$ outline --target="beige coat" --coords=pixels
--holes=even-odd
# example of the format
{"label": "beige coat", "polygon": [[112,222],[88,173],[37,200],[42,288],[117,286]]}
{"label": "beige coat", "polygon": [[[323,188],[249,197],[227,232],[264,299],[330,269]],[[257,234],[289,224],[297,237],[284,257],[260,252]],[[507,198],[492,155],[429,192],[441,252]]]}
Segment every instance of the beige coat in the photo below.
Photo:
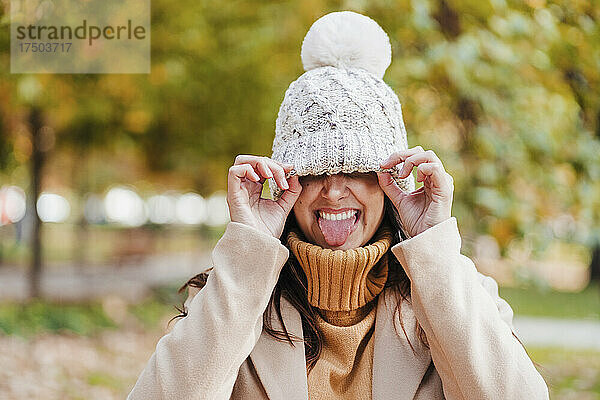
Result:
{"label": "beige coat", "polygon": [[[395,245],[390,249],[404,267],[411,282],[411,302],[402,303],[402,316],[406,332],[416,351],[414,355],[400,326],[397,312],[393,320],[394,296],[388,288],[378,298],[374,340],[372,399],[376,400],[399,399],[465,399],[532,400],[549,398],[547,386],[520,344],[512,335],[512,309],[498,294],[496,281],[477,272],[471,259],[460,254],[461,242],[456,219],[452,217],[418,235]],[[304,400],[308,398],[304,345],[277,341],[262,330],[262,316],[289,251],[279,240],[240,223],[231,222],[213,250],[213,267],[205,287],[186,301],[189,315],[177,321],[171,332],[160,339],[153,354],[128,397],[132,400],[169,399],[247,399]],[[302,337],[301,317],[291,304],[282,298],[282,315],[289,332]],[[430,349],[421,344],[414,330],[417,319],[425,331]],[[274,319],[273,326],[280,329],[278,321]]]}

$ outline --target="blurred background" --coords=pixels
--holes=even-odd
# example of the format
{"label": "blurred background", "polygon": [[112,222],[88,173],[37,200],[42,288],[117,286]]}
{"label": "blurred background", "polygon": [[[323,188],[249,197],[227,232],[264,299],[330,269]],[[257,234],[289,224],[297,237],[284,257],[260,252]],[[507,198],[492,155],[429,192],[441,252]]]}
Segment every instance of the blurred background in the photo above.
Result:
{"label": "blurred background", "polygon": [[315,20],[330,11],[353,10],[374,18],[391,37],[393,60],[384,78],[401,99],[410,147],[418,145],[435,150],[455,180],[453,215],[457,218],[463,241],[462,252],[472,258],[481,272],[492,276],[501,284],[500,294],[514,308],[516,329],[549,385],[553,399],[600,399],[600,5],[597,1],[491,0],[206,1],[152,1],[151,74],[143,75],[10,74],[9,0],[0,0],[0,398],[5,399],[124,399],[175,315],[186,295],[176,291],[189,278],[210,266],[210,252],[229,220],[225,196],[227,171],[237,153],[270,155],[277,111],[289,84],[303,73],[299,52],[304,35]]}

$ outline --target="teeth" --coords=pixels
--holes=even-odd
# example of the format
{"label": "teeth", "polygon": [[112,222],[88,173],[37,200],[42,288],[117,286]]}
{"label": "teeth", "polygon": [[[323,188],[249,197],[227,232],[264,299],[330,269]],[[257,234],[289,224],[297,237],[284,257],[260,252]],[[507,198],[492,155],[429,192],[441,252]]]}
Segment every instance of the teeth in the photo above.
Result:
{"label": "teeth", "polygon": [[329,213],[326,213],[322,211],[318,211],[321,218],[329,220],[341,220],[345,219],[352,218],[354,217],[357,211],[355,210],[349,210],[351,211],[347,211],[340,213],[333,214]]}

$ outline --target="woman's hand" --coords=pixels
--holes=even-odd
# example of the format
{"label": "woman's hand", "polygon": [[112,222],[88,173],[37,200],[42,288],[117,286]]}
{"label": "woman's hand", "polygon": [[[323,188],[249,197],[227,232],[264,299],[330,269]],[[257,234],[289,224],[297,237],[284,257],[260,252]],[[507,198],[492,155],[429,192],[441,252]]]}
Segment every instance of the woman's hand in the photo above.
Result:
{"label": "woman's hand", "polygon": [[[267,157],[248,155],[238,155],[235,160],[234,165],[229,169],[227,199],[231,221],[248,225],[277,238],[281,236],[288,215],[299,196],[302,189],[297,176],[293,176],[286,180],[285,175],[292,169],[293,165],[279,163]],[[263,183],[268,178],[274,178],[278,186],[285,191],[278,201],[261,198]]]}
{"label": "woman's hand", "polygon": [[391,168],[401,162],[405,162],[399,174],[401,179],[411,175],[413,167],[417,166],[417,181],[423,181],[422,187],[410,193],[406,193],[401,190],[393,179],[390,173],[377,173],[380,186],[393,203],[398,212],[403,225],[409,235],[415,236],[429,228],[451,217],[451,211],[454,187],[452,176],[446,172],[440,160],[432,150],[424,151],[420,145],[410,149],[393,153],[387,160],[381,163],[381,168]]}

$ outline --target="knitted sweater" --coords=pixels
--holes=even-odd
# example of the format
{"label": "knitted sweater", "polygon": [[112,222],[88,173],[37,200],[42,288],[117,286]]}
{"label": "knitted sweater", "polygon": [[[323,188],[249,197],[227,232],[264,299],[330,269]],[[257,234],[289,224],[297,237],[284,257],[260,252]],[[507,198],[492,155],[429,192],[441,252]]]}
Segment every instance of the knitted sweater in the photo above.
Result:
{"label": "knitted sweater", "polygon": [[306,242],[301,232],[293,231],[288,235],[288,245],[307,277],[309,302],[318,309],[317,328],[321,334],[323,341],[320,356],[314,367],[308,373],[308,391],[310,399],[370,399],[372,390],[373,333],[375,325],[375,299],[383,289],[388,275],[388,251],[392,241],[392,229],[383,224],[374,236],[372,243],[360,248],[347,250],[331,250]]}
{"label": "knitted sweater", "polygon": [[373,302],[363,307],[370,308],[369,312],[361,321],[349,326],[337,326],[326,321],[322,318],[318,318],[317,325],[323,337],[323,347],[320,357],[315,366],[308,374],[308,387],[309,399],[313,400],[346,399],[371,399],[372,387],[372,373],[374,344],[373,335],[375,326],[376,308]]}

